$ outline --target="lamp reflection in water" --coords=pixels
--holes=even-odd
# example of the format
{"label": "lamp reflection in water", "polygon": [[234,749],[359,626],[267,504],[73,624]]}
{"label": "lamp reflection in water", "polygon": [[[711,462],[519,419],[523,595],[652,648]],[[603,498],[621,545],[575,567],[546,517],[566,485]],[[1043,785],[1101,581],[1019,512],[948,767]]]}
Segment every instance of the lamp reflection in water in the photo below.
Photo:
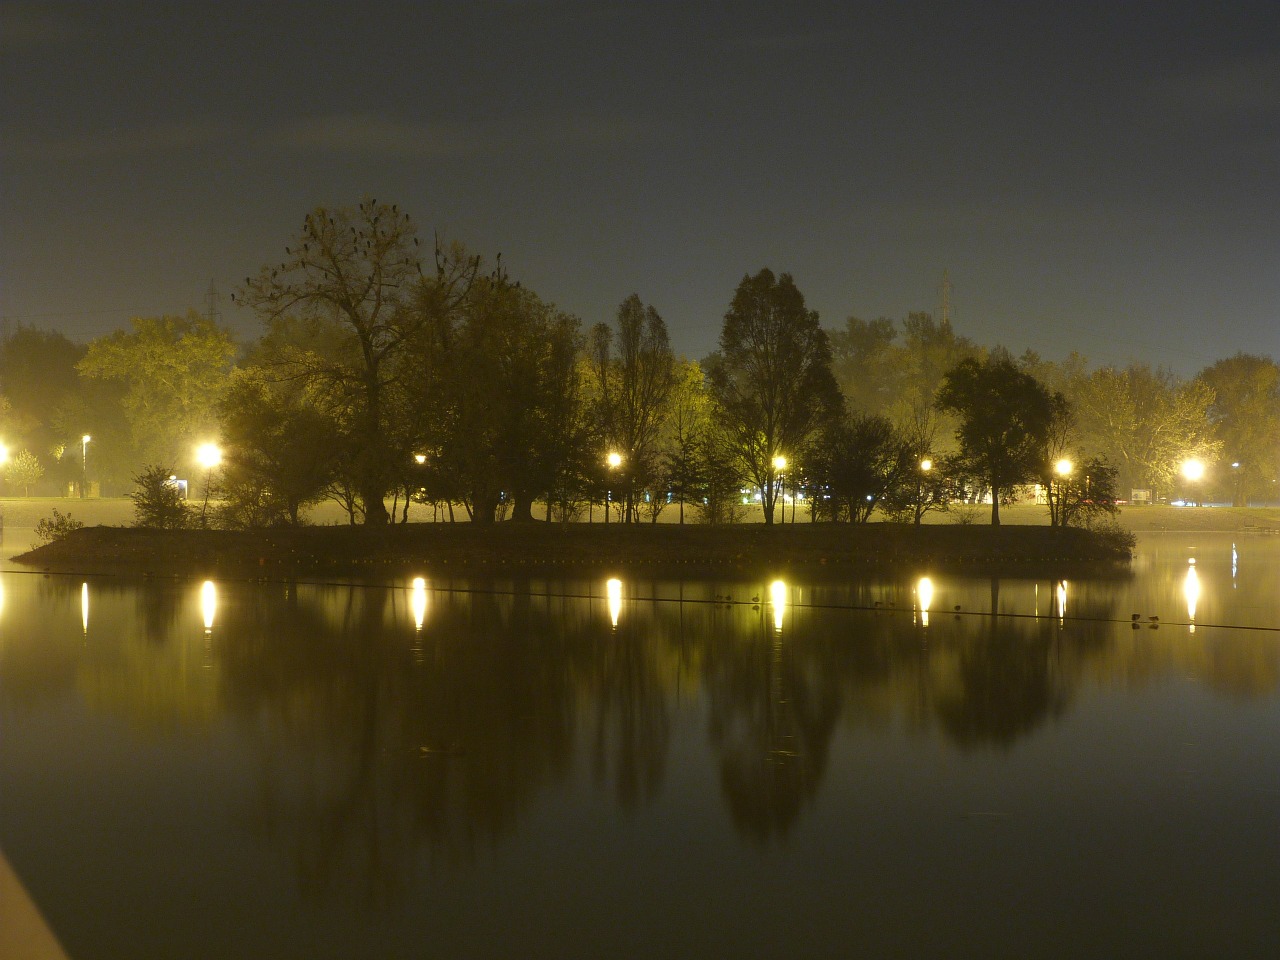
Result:
{"label": "lamp reflection in water", "polygon": [[783,621],[787,603],[787,584],[781,580],[774,580],[770,586],[770,603],[772,608],[775,632],[780,633],[783,627]]}
{"label": "lamp reflection in water", "polygon": [[1187,602],[1189,626],[1189,632],[1194,634],[1197,605],[1201,591],[1195,559],[1191,558],[1188,563],[1188,567],[1183,586],[1183,591]]}
{"label": "lamp reflection in water", "polygon": [[418,577],[412,580],[411,607],[416,631],[421,631],[424,626],[427,603],[426,582],[424,578]]}
{"label": "lamp reflection in water", "polygon": [[920,625],[927,627],[929,623],[929,610],[933,598],[934,588],[930,577],[921,577],[916,586],[917,605],[919,616]]}
{"label": "lamp reflection in water", "polygon": [[89,591],[87,582],[82,582],[81,597],[82,631],[83,636],[87,638],[87,629],[89,618]]}
{"label": "lamp reflection in water", "polygon": [[211,633],[214,623],[217,607],[217,590],[213,581],[205,580],[201,587],[201,607],[205,633]]}
{"label": "lamp reflection in water", "polygon": [[622,603],[622,581],[617,578],[610,578],[606,584],[607,597],[609,613],[612,628],[617,629]]}
{"label": "lamp reflection in water", "polygon": [[1067,580],[1060,580],[1057,585],[1056,592],[1057,610],[1060,625],[1064,623],[1067,604]]}

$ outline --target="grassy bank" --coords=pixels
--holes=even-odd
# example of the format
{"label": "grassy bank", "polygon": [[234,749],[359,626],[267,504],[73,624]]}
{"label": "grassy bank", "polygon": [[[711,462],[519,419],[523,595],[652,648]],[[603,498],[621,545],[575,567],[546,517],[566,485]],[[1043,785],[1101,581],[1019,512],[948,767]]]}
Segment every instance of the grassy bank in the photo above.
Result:
{"label": "grassy bank", "polygon": [[972,569],[979,566],[1042,565],[1127,561],[1128,549],[1115,540],[1082,530],[1023,525],[1002,526],[869,524],[864,526],[795,524],[767,527],[759,523],[720,527],[661,525],[507,524],[485,527],[466,524],[407,524],[382,529],[342,526],[310,527],[264,531],[159,531],[117,527],[86,527],[57,542],[15,557],[16,562],[42,569],[78,572],[207,575],[278,575],[422,572],[486,573],[531,570],[568,572],[648,569],[652,571],[757,573],[801,568],[841,575],[855,570],[899,566]]}

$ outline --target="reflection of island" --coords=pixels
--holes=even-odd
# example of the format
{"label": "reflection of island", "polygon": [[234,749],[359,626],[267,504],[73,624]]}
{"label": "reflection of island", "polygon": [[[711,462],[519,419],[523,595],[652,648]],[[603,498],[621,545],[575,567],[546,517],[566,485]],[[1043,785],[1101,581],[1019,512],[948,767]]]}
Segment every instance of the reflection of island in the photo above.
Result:
{"label": "reflection of island", "polygon": [[[680,723],[695,735],[705,729],[727,814],[738,831],[754,843],[783,842],[819,794],[840,732],[895,726],[910,736],[940,736],[961,748],[1010,747],[1068,708],[1084,682],[1137,683],[1184,670],[1241,696],[1269,695],[1277,689],[1280,655],[1268,636],[1234,635],[1228,643],[1204,644],[1204,632],[1135,630],[1117,620],[1112,591],[1059,583],[997,582],[965,597],[961,616],[946,581],[935,579],[929,621],[919,615],[919,583],[859,587],[853,602],[803,610],[768,599],[755,603],[685,602],[653,603],[628,583],[548,597],[528,584],[474,592],[437,590],[427,583],[398,587],[160,584],[139,588],[41,580],[25,598],[8,589],[0,625],[0,707],[77,693],[95,710],[122,715],[154,737],[231,722],[257,750],[261,772],[246,811],[252,828],[295,862],[303,889],[318,899],[345,892],[374,905],[395,901],[425,862],[466,862],[516,832],[538,798],[566,789],[580,770],[623,809],[640,811],[685,772],[670,769]],[[1033,589],[1044,602],[1027,617],[1025,600]]]}

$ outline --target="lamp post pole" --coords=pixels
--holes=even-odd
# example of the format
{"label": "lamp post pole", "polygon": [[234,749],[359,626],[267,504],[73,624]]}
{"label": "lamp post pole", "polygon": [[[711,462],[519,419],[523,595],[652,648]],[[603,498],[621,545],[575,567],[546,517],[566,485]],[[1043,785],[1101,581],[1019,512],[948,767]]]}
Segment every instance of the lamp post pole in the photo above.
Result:
{"label": "lamp post pole", "polygon": [[87,445],[92,439],[90,435],[84,434],[82,437],[82,479],[80,487],[80,499],[85,499],[87,495]]}

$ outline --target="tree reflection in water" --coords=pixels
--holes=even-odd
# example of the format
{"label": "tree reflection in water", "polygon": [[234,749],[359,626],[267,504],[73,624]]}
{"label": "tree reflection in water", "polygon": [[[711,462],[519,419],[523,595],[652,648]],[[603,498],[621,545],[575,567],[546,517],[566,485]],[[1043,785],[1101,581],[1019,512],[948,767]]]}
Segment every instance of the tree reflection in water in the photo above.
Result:
{"label": "tree reflection in water", "polygon": [[[624,584],[615,628],[602,583],[426,585],[428,599],[405,587],[219,584],[216,623],[206,631],[198,584],[154,584],[141,589],[90,583],[88,620],[82,625],[80,581],[46,581],[30,588],[37,602],[23,606],[7,590],[0,658],[0,703],[29,709],[74,689],[93,710],[122,714],[161,737],[176,729],[230,722],[254,747],[260,772],[245,813],[249,828],[288,854],[305,892],[316,900],[347,894],[373,906],[397,902],[425,863],[467,863],[514,833],[537,799],[566,789],[580,768],[617,807],[636,813],[659,798],[667,786],[676,731],[705,723],[705,754],[681,752],[689,764],[706,755],[717,771],[723,804],[735,829],[753,844],[783,843],[819,795],[840,733],[895,725],[905,736],[937,736],[964,750],[1007,749],[1065,712],[1085,683],[1139,685],[1161,675],[1192,673],[1238,696],[1270,696],[1280,679],[1280,655],[1270,635],[1232,634],[1229,643],[1205,644],[1209,631],[1131,630],[1113,589],[1056,581],[995,581],[957,598],[957,584],[935,578],[930,621],[913,615],[913,580],[805,594],[819,606],[789,605],[778,630],[770,604],[712,602],[724,587],[708,584]],[[44,609],[64,608],[66,625],[52,632]]]}

